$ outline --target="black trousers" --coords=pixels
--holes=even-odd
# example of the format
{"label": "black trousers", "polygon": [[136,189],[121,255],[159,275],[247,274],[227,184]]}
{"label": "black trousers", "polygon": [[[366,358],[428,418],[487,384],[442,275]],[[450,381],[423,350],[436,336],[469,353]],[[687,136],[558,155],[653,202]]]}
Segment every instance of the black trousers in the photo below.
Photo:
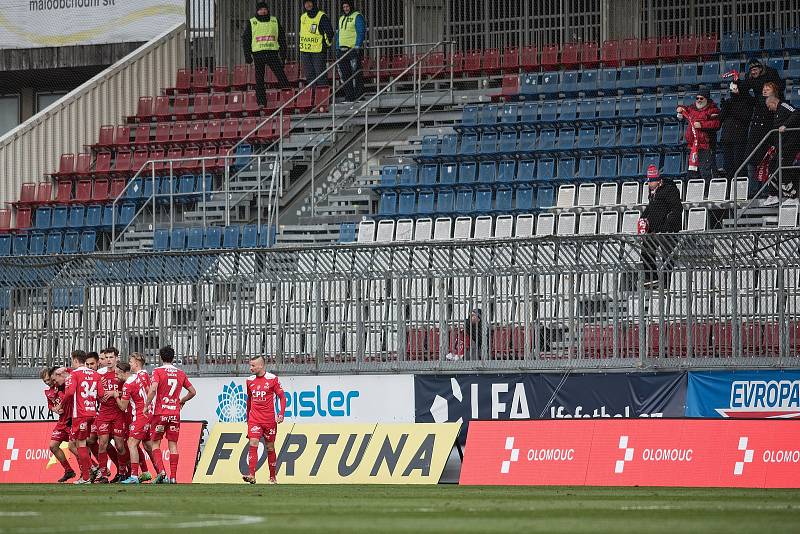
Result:
{"label": "black trousers", "polygon": [[278,51],[267,51],[263,52],[258,52],[253,54],[255,70],[256,95],[259,105],[266,106],[265,68],[268,66],[275,75],[280,88],[289,88],[290,85],[285,73],[283,62]]}
{"label": "black trousers", "polygon": [[687,171],[688,178],[701,178],[707,180],[714,178],[714,171],[716,164],[714,151],[710,149],[699,149],[698,154],[697,171]]}
{"label": "black trousers", "polygon": [[673,263],[670,256],[674,247],[673,243],[667,240],[649,235],[644,235],[642,241],[641,253],[644,270],[644,277],[646,282],[658,281],[658,267],[660,263],[664,262],[664,287],[669,289]]}
{"label": "black trousers", "polygon": [[360,49],[337,49],[337,57],[340,58],[346,55],[348,57],[339,63],[339,67],[342,84],[342,90],[347,100],[352,101],[356,101],[363,94],[364,90],[362,71],[362,54]]}
{"label": "black trousers", "polygon": [[[721,148],[723,152],[725,175],[730,180],[736,177],[734,175],[744,161],[748,154],[747,150],[747,146],[745,142],[739,143],[722,143]],[[747,176],[747,168],[745,167],[742,171],[742,176]]]}

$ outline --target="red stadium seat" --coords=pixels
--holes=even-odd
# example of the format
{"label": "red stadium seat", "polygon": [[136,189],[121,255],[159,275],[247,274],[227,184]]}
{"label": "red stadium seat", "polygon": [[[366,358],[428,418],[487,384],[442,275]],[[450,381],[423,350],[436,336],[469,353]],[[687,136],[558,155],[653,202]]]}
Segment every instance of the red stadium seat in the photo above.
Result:
{"label": "red stadium seat", "polygon": [[115,139],[114,143],[114,147],[117,149],[123,148],[131,146],[131,127],[127,125],[119,125],[116,129]]}
{"label": "red stadium seat", "polygon": [[520,91],[520,76],[517,74],[512,74],[503,76],[500,97],[508,99],[518,96]]}
{"label": "red stadium seat", "polygon": [[168,123],[159,123],[156,127],[155,139],[154,142],[157,146],[161,147],[165,147],[170,145],[171,141],[171,137],[170,137],[172,124]]}
{"label": "red stadium seat", "polygon": [[463,77],[464,73],[463,69],[464,59],[464,54],[461,52],[457,52],[452,55],[452,71],[454,77]]}
{"label": "red stadium seat", "polygon": [[[410,56],[405,54],[397,54],[391,58],[391,67],[394,77],[400,76],[405,69],[407,69],[412,64],[412,60]],[[403,78],[411,78],[413,72],[409,72],[402,75]]]}
{"label": "red stadium seat", "polygon": [[255,68],[253,64],[249,64],[251,65],[247,65],[247,84],[246,88],[255,88]]}
{"label": "red stadium seat", "polygon": [[17,201],[13,202],[13,205],[18,206],[31,204],[36,201],[36,184],[32,182],[23,182],[21,186],[19,198]]}
{"label": "red stadium seat", "polygon": [[406,349],[406,356],[408,360],[417,361],[430,359],[430,353],[427,345],[428,337],[428,328],[410,328],[407,330]]}
{"label": "red stadium seat", "polygon": [[107,150],[111,149],[114,145],[114,138],[115,126],[111,125],[104,125],[100,127],[99,138],[97,143],[90,146],[95,150]]}
{"label": "red stadium seat", "polygon": [[243,108],[246,115],[260,115],[261,108],[257,100],[255,91],[247,91],[244,95],[244,106]]}
{"label": "red stadium seat", "polygon": [[599,48],[597,43],[593,41],[586,41],[581,46],[581,65],[586,68],[593,68],[599,66]]}
{"label": "red stadium seat", "polygon": [[422,60],[422,76],[429,78],[438,78],[449,77],[450,72],[449,61],[446,60],[444,52],[432,52]]}
{"label": "red stadium seat", "polygon": [[76,183],[75,188],[75,195],[71,202],[73,203],[84,204],[90,202],[92,194],[92,186],[93,182],[90,180],[81,180]]}
{"label": "red stadium seat", "polygon": [[221,93],[216,93],[211,95],[209,111],[209,116],[216,118],[224,118],[226,111],[226,95]]}
{"label": "red stadium seat", "polygon": [[56,195],[52,202],[54,204],[65,204],[70,202],[72,194],[73,186],[72,182],[68,181],[57,181]]}
{"label": "red stadium seat", "polygon": [[[171,160],[180,160],[183,156],[183,150],[180,148],[170,148],[166,154],[166,159]],[[179,172],[183,167],[183,162],[179,161],[175,161],[171,163],[173,172]],[[168,161],[165,165],[166,172],[170,172],[170,164]]]}
{"label": "red stadium seat", "polygon": [[114,163],[113,175],[119,176],[122,175],[127,175],[130,173],[132,166],[132,153],[126,150],[126,151],[117,152],[116,157]]}
{"label": "red stadium seat", "polygon": [[197,147],[193,147],[185,149],[183,157],[187,160],[183,163],[183,169],[189,171],[193,171],[201,168],[201,163],[199,159],[195,159],[200,157],[200,149]]}
{"label": "red stadium seat", "polygon": [[601,50],[601,61],[604,67],[618,67],[620,63],[620,43],[616,40],[608,40],[603,42]]}
{"label": "red stadium seat", "polygon": [[188,141],[188,133],[189,123],[182,121],[172,124],[172,130],[169,144],[172,146],[181,146]]}
{"label": "red stadium seat", "polygon": [[38,205],[44,205],[49,204],[52,200],[52,181],[47,181],[45,182],[41,182],[37,185],[36,192],[35,203]]}
{"label": "red stadium seat", "polygon": [[320,86],[315,89],[314,94],[314,109],[322,113],[327,112],[330,102],[331,88],[328,86]]}
{"label": "red stadium seat", "polygon": [[95,180],[93,183],[93,189],[91,197],[91,201],[95,203],[101,203],[106,202],[109,198],[109,192],[110,182],[106,179],[102,179],[100,180]]}
{"label": "red stadium seat", "polygon": [[581,345],[582,357],[598,359],[607,358],[613,356],[613,348],[614,326],[585,325],[582,332]]}
{"label": "red stadium seat", "polygon": [[502,72],[507,73],[518,73],[520,66],[520,51],[517,47],[507,49],[503,52],[501,64],[502,64]]}
{"label": "red stadium seat", "polygon": [[147,169],[143,169],[149,159],[149,154],[147,150],[136,150],[133,154],[133,160],[132,158],[131,169],[133,175],[140,171],[150,173],[152,172],[152,168],[148,164]]}
{"label": "red stadium seat", "polygon": [[[288,104],[291,99],[295,96],[296,92],[294,89],[284,89],[279,92],[278,97],[277,105],[276,109]],[[292,104],[292,105],[287,107],[292,107],[296,106],[297,99]],[[291,112],[291,109],[286,109],[287,112]],[[298,92],[302,91],[302,89],[296,91]]]}
{"label": "red stadium seat", "polygon": [[624,62],[626,66],[634,66],[638,64],[639,60],[639,40],[635,38],[629,38],[624,40],[623,39],[620,55],[620,59]]}
{"label": "red stadium seat", "polygon": [[206,126],[203,121],[197,121],[190,123],[188,130],[188,137],[187,141],[196,145],[202,144],[204,140]]}
{"label": "red stadium seat", "polygon": [[266,102],[265,111],[268,113],[274,112],[276,110],[280,107],[281,91],[279,90],[271,90],[266,93],[267,100]]}
{"label": "red stadium seat", "polygon": [[130,120],[127,122],[148,122],[152,119],[153,115],[153,98],[149,96],[145,96],[138,99],[136,116],[133,119],[135,120]]}
{"label": "red stadium seat", "polygon": [[229,92],[226,105],[226,111],[231,117],[241,115],[244,110],[244,97],[242,93],[237,91]]}
{"label": "red stadium seat", "polygon": [[126,185],[126,179],[113,179],[111,182],[109,197],[109,200],[114,200],[118,198],[123,191]]}
{"label": "red stadium seat", "polygon": [[152,164],[155,168],[156,172],[160,172],[166,169],[167,165],[165,161],[165,149],[153,149],[148,152],[148,159],[152,161]]}
{"label": "red stadium seat", "polygon": [[104,152],[98,154],[96,158],[94,171],[93,172],[93,176],[96,178],[100,177],[109,176],[111,172],[111,168],[112,154],[109,152]]}
{"label": "red stadium seat", "polygon": [[501,73],[500,54],[499,49],[488,49],[484,51],[482,62],[482,69],[485,74],[490,75]]}
{"label": "red stadium seat", "polygon": [[175,98],[174,110],[173,114],[176,120],[185,120],[191,116],[189,109],[189,99],[188,95],[180,95]]}
{"label": "red stadium seat", "polygon": [[177,71],[176,78],[176,86],[174,87],[168,88],[165,90],[167,94],[185,93],[189,93],[191,79],[191,75],[188,69],[182,68]]}
{"label": "red stadium seat", "polygon": [[204,67],[200,68],[196,68],[192,73],[191,88],[193,92],[209,92],[209,82],[208,69]]}
{"label": "red stadium seat", "polygon": [[137,126],[134,135],[133,146],[147,146],[150,142],[150,126],[151,125],[147,124]]}
{"label": "red stadium seat", "polygon": [[678,57],[678,40],[674,37],[662,37],[659,42],[658,58],[663,62],[674,62]]}
{"label": "red stadium seat", "polygon": [[213,72],[212,85],[213,91],[218,92],[224,92],[228,90],[229,86],[229,78],[228,69],[225,65],[220,67],[216,67]]}
{"label": "red stadium seat", "polygon": [[222,122],[218,120],[209,120],[205,125],[205,131],[204,144],[207,145],[216,144],[221,141],[222,129]]}
{"label": "red stadium seat", "polygon": [[233,79],[231,85],[232,88],[236,90],[246,90],[248,86],[248,70],[247,65],[235,65],[233,71]]}
{"label": "red stadium seat", "polygon": [[224,121],[222,129],[221,140],[224,143],[235,143],[239,138],[239,119],[228,119]]}
{"label": "red stadium seat", "polygon": [[32,217],[32,208],[25,206],[27,207],[20,207],[16,212],[16,229],[22,230],[27,229],[31,227]]}
{"label": "red stadium seat", "polygon": [[156,121],[168,121],[172,120],[173,115],[170,108],[170,96],[158,96],[155,100],[154,114]]}
{"label": "red stadium seat", "polygon": [[[745,322],[740,325],[740,339],[743,356],[754,357],[759,357],[764,355],[765,347],[765,342],[760,323]],[[729,322],[716,323],[712,326],[713,346],[713,353],[702,355],[725,357],[730,357],[738,353],[738,349],[733,346],[733,325]]]}
{"label": "red stadium seat", "polygon": [[79,153],[76,158],[75,167],[75,174],[76,178],[87,178],[91,176],[92,155],[89,153]]}
{"label": "red stadium seat", "polygon": [[533,46],[529,46],[521,49],[520,60],[520,66],[524,72],[531,72],[539,70],[541,65],[539,58],[539,52],[537,47]]}
{"label": "red stadium seat", "polygon": [[693,35],[688,35],[680,38],[679,45],[679,55],[682,60],[687,61],[693,61],[697,60],[699,48],[698,38]]}
{"label": "red stadium seat", "polygon": [[[62,154],[60,158],[58,170],[50,175],[55,179],[68,179],[74,177],[75,173],[75,154]],[[33,193],[31,193],[31,200],[33,200]]]}
{"label": "red stadium seat", "polygon": [[556,45],[549,45],[542,48],[541,55],[541,66],[543,70],[553,70],[557,68],[559,64],[559,47]]}
{"label": "red stadium seat", "polygon": [[313,87],[307,86],[300,90],[296,98],[292,104],[291,107],[302,112],[306,112],[310,111],[313,107],[314,96],[313,93]]}
{"label": "red stadium seat", "polygon": [[466,75],[471,76],[475,76],[480,74],[481,70],[481,66],[482,50],[470,50],[466,55],[464,61],[463,67],[463,71]]}
{"label": "red stadium seat", "polygon": [[193,106],[192,109],[191,118],[196,119],[203,119],[208,118],[209,114],[209,95],[205,94],[198,94],[194,96]]}
{"label": "red stadium seat", "polygon": [[564,44],[561,51],[561,65],[566,69],[573,69],[577,67],[579,63],[578,57],[579,53],[579,44],[572,42]]}
{"label": "red stadium seat", "polygon": [[659,40],[656,38],[649,38],[640,42],[639,49],[639,54],[640,62],[650,64],[656,63],[658,60],[658,52]]}
{"label": "red stadium seat", "polygon": [[298,63],[295,62],[285,63],[284,71],[291,86],[295,86],[299,83],[300,75],[300,67]]}
{"label": "red stadium seat", "polygon": [[0,209],[0,232],[7,233],[11,228],[11,217],[12,213],[10,209]]}
{"label": "red stadium seat", "polygon": [[719,36],[716,34],[708,34],[701,36],[699,43],[699,53],[702,57],[706,61],[717,55],[719,51]]}

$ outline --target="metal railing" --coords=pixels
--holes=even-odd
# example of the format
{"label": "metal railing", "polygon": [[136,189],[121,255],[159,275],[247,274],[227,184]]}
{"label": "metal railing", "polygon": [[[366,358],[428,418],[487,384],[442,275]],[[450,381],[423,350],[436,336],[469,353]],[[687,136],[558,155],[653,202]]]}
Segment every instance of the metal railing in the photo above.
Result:
{"label": "metal railing", "polygon": [[[124,350],[152,353],[161,345],[172,343],[184,364],[197,373],[220,374],[245,371],[250,355],[265,354],[271,367],[285,373],[554,369],[628,369],[798,366],[800,354],[800,230],[750,232],[714,232],[648,235],[572,236],[460,241],[424,241],[404,243],[273,249],[0,258],[0,373],[26,377],[39,365],[61,363],[75,347],[91,349],[112,344]],[[483,327],[474,330],[464,322],[473,308],[482,309]]]}

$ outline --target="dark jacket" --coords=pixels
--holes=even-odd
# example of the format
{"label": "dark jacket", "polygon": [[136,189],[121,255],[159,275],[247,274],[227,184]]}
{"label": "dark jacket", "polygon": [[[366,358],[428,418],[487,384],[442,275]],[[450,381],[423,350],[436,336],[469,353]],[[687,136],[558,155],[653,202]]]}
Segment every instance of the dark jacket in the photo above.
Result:
{"label": "dark jacket", "polygon": [[477,323],[473,324],[468,316],[465,322],[465,329],[470,341],[469,346],[475,350],[480,350],[483,339],[483,327],[482,314],[481,310],[478,310],[479,319]]}
{"label": "dark jacket", "polygon": [[[788,103],[782,102],[775,113],[773,128],[778,128],[784,125],[787,129],[800,127],[800,109],[795,108]],[[800,132],[784,132],[782,142],[782,148],[785,161],[793,161],[800,148]],[[777,133],[772,135],[774,141],[772,144],[777,147],[778,145]]]}
{"label": "dark jacket", "polygon": [[[319,30],[323,35],[327,36],[327,41],[323,38],[323,54],[328,48],[328,42],[335,43],[335,32],[329,17],[326,13],[321,16]],[[314,18],[317,14],[319,10],[314,1],[314,8],[306,12],[310,18]],[[298,32],[298,39],[299,37],[299,30]]]}
{"label": "dark jacket", "polygon": [[753,107],[752,97],[743,93],[732,93],[728,99],[722,100],[720,114],[721,132],[721,136],[720,140],[722,144],[741,145],[745,151]]}
{"label": "dark jacket", "polygon": [[[242,36],[242,41],[244,56],[248,63],[252,60],[252,32],[249,18],[245,25],[245,29]],[[282,60],[284,60],[287,49],[285,33],[280,21],[278,21],[279,32],[278,36],[279,52]],[[262,22],[266,22],[271,16],[268,11],[268,15],[265,17],[254,16]],[[267,52],[256,52],[262,54]]]}
{"label": "dark jacket", "polygon": [[[764,66],[762,75],[757,78],[748,78],[737,83],[739,92],[752,97],[753,110],[748,138],[748,154],[756,147],[771,128],[774,119],[773,115],[766,106],[765,99],[761,94],[764,85],[769,82],[775,83],[778,88],[778,95],[782,100],[785,89],[785,81],[780,76],[775,69]],[[758,162],[766,149],[762,146],[758,153],[752,161]]]}
{"label": "dark jacket", "polygon": [[682,229],[683,209],[680,193],[674,181],[668,179],[664,179],[661,185],[655,192],[650,194],[648,205],[644,211],[642,218],[647,219],[648,223],[649,233],[671,233],[678,232]]}
{"label": "dark jacket", "polygon": [[734,83],[738,85],[740,93],[749,94],[752,96],[760,96],[764,85],[769,82],[773,82],[778,86],[779,94],[782,96],[785,90],[785,81],[780,76],[775,69],[763,65],[763,74],[757,78],[748,78]]}

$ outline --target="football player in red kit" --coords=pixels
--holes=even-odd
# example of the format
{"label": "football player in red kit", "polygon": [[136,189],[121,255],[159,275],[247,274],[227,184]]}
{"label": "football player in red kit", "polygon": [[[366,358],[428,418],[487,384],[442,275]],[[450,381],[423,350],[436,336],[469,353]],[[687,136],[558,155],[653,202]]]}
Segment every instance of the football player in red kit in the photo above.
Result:
{"label": "football player in red kit", "polygon": [[77,476],[60,447],[62,442],[69,442],[69,424],[71,419],[69,410],[64,410],[62,405],[65,377],[58,367],[46,368],[41,371],[40,376],[48,388],[45,392],[48,404],[48,410],[60,416],[51,434],[49,449],[53,455],[64,469],[64,474],[57,482],[62,483]]}
{"label": "football player in red kit", "polygon": [[[249,474],[243,477],[243,481],[253,484],[257,483],[255,475],[258,458],[258,443],[263,439],[266,444],[270,477],[269,482],[273,484],[277,483],[276,474],[276,456],[274,443],[277,435],[277,424],[283,422],[286,405],[285,395],[277,376],[266,372],[266,363],[263,356],[256,356],[250,360],[250,370],[253,375],[247,378],[246,384],[247,398],[247,417],[249,448],[248,458]],[[276,417],[274,399],[276,395],[279,399],[280,405],[280,412]]]}
{"label": "football player in red kit", "polygon": [[88,354],[80,352],[78,356],[78,362],[82,365],[71,373],[62,403],[66,407],[71,407],[72,413],[72,422],[70,434],[70,440],[76,443],[81,476],[74,484],[85,484],[90,483],[91,458],[87,444],[97,411],[97,402],[104,397],[103,385],[97,372],[87,366]]}
{"label": "football player in red kit", "polygon": [[[107,466],[109,456],[117,468],[117,476],[110,482],[118,482],[122,477],[121,473],[127,469],[127,451],[124,440],[124,436],[127,424],[126,414],[120,408],[116,402],[118,395],[112,395],[101,402],[96,422],[98,438],[98,460],[100,467],[100,475],[96,482],[101,483],[108,483],[110,474]],[[123,382],[116,377],[116,366],[118,362],[118,352],[116,348],[110,347],[101,351],[100,356],[101,367],[98,371],[105,391],[110,392],[121,392]],[[113,436],[114,446],[109,445]]]}
{"label": "football player in red kit", "polygon": [[[162,458],[160,447],[161,440],[166,436],[170,454],[169,458],[171,478],[167,478],[162,468],[154,482],[159,483],[177,483],[177,472],[179,457],[178,444],[180,425],[180,411],[184,404],[195,396],[196,392],[183,370],[179,369],[173,365],[175,354],[173,347],[167,346],[159,349],[159,356],[163,365],[153,370],[149,391],[147,396],[145,408],[154,405],[150,431],[150,446],[153,451],[153,457]],[[187,389],[187,394],[181,399],[182,389]]]}
{"label": "football player in red kit", "polygon": [[[139,473],[140,463],[139,443],[148,439],[150,431],[150,420],[152,414],[145,410],[145,402],[148,389],[150,385],[150,377],[144,369],[145,357],[139,353],[132,353],[128,365],[117,365],[117,375],[124,383],[121,395],[117,392],[117,400],[119,408],[128,412],[130,420],[127,445],[130,456],[131,466],[130,477],[120,482],[124,484],[136,484],[140,483]],[[150,448],[148,443],[145,448]]]}

